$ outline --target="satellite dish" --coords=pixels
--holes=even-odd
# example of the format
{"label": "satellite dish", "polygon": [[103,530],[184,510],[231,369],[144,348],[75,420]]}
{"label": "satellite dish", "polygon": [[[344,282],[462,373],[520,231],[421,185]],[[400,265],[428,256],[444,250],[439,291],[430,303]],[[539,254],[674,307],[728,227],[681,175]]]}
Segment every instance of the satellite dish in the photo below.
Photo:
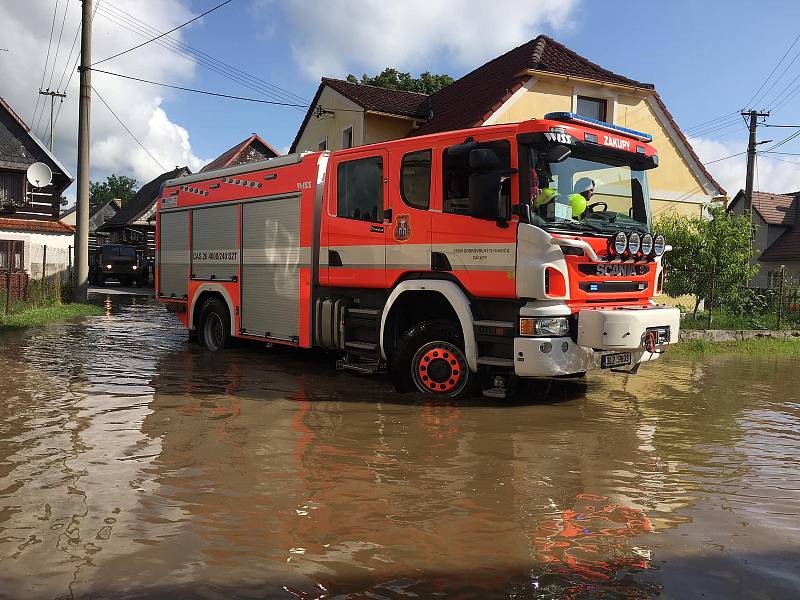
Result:
{"label": "satellite dish", "polygon": [[35,162],[28,167],[27,172],[27,181],[33,186],[39,188],[48,186],[52,181],[52,171],[45,163],[39,162]]}

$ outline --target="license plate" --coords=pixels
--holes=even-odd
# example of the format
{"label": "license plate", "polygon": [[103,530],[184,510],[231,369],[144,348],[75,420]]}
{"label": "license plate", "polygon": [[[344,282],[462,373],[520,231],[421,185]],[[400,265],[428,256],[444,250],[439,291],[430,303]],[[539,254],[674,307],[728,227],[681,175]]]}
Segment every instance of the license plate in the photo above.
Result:
{"label": "license plate", "polygon": [[601,356],[601,368],[610,368],[632,364],[632,357],[631,353],[617,353],[615,354],[609,354]]}

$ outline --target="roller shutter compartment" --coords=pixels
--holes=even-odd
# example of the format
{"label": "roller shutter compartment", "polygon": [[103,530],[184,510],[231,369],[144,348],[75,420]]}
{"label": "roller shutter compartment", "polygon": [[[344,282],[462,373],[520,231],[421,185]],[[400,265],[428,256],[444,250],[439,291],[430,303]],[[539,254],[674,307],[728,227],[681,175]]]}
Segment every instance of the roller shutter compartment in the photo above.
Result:
{"label": "roller shutter compartment", "polygon": [[231,281],[235,279],[239,263],[238,232],[238,205],[223,206],[193,209],[192,215],[191,278],[198,280],[216,280]]}
{"label": "roller shutter compartment", "polygon": [[241,279],[241,332],[250,335],[295,341],[299,335],[298,312],[299,308],[300,212],[300,196],[294,196],[247,203],[243,205],[242,228],[243,261]]}
{"label": "roller shutter compartment", "polygon": [[159,242],[159,288],[160,296],[166,298],[185,298],[188,293],[189,259],[188,242],[188,211],[160,213]]}

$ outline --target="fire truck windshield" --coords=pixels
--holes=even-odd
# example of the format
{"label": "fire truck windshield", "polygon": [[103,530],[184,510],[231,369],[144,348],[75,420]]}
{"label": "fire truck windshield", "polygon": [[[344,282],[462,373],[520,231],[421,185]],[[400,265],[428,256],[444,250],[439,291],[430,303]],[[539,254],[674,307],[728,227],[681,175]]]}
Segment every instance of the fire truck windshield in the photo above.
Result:
{"label": "fire truck windshield", "polygon": [[575,231],[592,230],[601,233],[608,233],[625,228],[647,232],[650,221],[650,201],[645,170],[636,170],[636,156],[622,158],[599,153],[590,148],[572,146],[568,157],[559,161],[552,146],[535,144],[528,148],[529,170],[527,181],[528,191],[523,190],[522,198],[528,198],[532,223],[542,228]]}

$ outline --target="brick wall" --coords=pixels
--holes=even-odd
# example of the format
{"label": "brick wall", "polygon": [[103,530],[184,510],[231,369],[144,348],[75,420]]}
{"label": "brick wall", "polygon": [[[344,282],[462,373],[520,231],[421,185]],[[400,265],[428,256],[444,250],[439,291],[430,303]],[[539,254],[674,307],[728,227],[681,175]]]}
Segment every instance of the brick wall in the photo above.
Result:
{"label": "brick wall", "polygon": [[[12,302],[17,301],[23,301],[27,299],[28,285],[29,276],[27,272],[21,271],[11,272],[11,288],[10,293]],[[4,306],[6,297],[8,271],[0,271],[0,306]]]}

